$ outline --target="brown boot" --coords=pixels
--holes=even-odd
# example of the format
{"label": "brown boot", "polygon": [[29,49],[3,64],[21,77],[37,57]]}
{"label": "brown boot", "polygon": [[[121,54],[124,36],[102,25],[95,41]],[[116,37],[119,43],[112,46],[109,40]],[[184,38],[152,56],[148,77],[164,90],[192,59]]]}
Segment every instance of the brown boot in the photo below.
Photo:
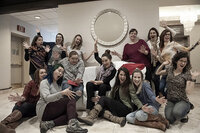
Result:
{"label": "brown boot", "polygon": [[163,131],[166,131],[166,125],[160,122],[150,121],[139,121],[136,119],[134,123],[136,125],[148,127],[153,128],[159,129]]}
{"label": "brown boot", "polygon": [[93,109],[89,112],[88,116],[84,117],[78,117],[78,119],[79,121],[91,126],[94,124],[94,120],[98,117],[99,114],[102,109],[101,105],[100,104],[96,104],[98,105],[95,105]]}
{"label": "brown boot", "polygon": [[121,127],[124,127],[126,123],[126,118],[124,117],[118,117],[111,114],[113,113],[109,112],[111,111],[105,110],[103,116],[104,118],[111,121],[112,122],[120,124]]}
{"label": "brown boot", "polygon": [[21,119],[22,117],[22,113],[18,110],[14,110],[13,112],[2,121],[0,122],[5,125],[6,125],[10,123],[15,122]]}
{"label": "brown boot", "polygon": [[16,133],[15,130],[7,128],[4,124],[0,123],[0,133]]}
{"label": "brown boot", "polygon": [[156,115],[148,114],[148,118],[147,121],[153,121],[160,122],[166,125],[166,128],[169,128],[169,121],[166,119],[160,114]]}

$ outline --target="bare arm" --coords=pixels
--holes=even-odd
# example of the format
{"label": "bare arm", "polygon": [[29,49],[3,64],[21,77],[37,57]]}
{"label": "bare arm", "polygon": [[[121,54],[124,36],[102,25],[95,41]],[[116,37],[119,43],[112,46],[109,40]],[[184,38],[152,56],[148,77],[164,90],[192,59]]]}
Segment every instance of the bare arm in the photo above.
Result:
{"label": "bare arm", "polygon": [[163,62],[157,70],[156,73],[156,75],[166,75],[167,73],[166,68],[165,70],[161,70],[165,67],[164,66],[169,64],[171,62],[167,61],[164,61],[166,62]]}

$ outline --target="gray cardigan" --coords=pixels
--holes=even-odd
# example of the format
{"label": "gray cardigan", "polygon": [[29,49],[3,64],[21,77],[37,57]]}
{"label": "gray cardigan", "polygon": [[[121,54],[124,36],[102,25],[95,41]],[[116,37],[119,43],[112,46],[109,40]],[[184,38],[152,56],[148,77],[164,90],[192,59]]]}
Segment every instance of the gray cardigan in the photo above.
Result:
{"label": "gray cardigan", "polygon": [[62,96],[61,91],[61,86],[57,86],[59,85],[56,83],[49,84],[48,80],[46,79],[45,79],[41,81],[40,86],[40,98],[36,106],[36,112],[39,119],[41,120],[45,109],[47,104],[51,102],[54,102],[64,97]]}

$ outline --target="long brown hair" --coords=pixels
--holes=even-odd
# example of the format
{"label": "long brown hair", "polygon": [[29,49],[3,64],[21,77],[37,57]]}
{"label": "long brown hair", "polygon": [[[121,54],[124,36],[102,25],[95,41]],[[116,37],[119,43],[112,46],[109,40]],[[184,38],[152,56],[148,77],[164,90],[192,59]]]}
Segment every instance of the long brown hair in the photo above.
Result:
{"label": "long brown hair", "polygon": [[40,83],[40,78],[39,74],[41,69],[47,70],[43,68],[40,68],[38,69],[34,72],[34,80],[37,85],[41,84]]}
{"label": "long brown hair", "polygon": [[[72,50],[76,48],[76,49],[80,50],[81,46],[82,48],[82,44],[83,40],[82,42],[82,36],[80,34],[76,34],[78,35],[75,35],[75,37],[74,37],[72,42],[71,47]],[[79,36],[81,39],[80,44],[77,46],[76,47],[75,41],[76,37],[78,37]]]}
{"label": "long brown hair", "polygon": [[164,46],[164,36],[168,33],[166,32],[170,32],[170,42],[174,41],[173,40],[172,34],[170,30],[165,29],[161,34],[160,37],[160,41],[159,45],[161,52],[163,50]]}
{"label": "long brown hair", "polygon": [[[118,88],[119,90],[120,85],[122,87],[122,92],[127,96],[128,96],[129,90],[129,86],[131,83],[131,81],[128,69],[124,67],[122,67],[118,69],[118,71],[115,82],[114,86],[111,92],[111,96],[114,97],[115,96],[115,92],[116,92]],[[122,85],[120,84],[119,75],[119,74],[122,70],[125,74],[126,75],[126,79]]]}

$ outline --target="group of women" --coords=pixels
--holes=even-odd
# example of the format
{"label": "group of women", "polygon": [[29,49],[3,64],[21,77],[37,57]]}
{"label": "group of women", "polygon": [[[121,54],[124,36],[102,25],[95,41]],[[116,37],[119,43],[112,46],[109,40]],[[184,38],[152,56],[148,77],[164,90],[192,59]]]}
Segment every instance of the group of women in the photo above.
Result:
{"label": "group of women", "polygon": [[[66,47],[64,44],[64,36],[60,33],[56,34],[56,42],[43,42],[43,38],[39,32],[34,38],[30,46],[24,42],[25,52],[25,60],[30,62],[29,73],[32,79],[25,87],[22,95],[10,95],[9,99],[16,102],[11,114],[1,121],[0,130],[7,133],[15,132],[15,128],[22,122],[25,117],[31,117],[37,115],[40,122],[40,132],[44,133],[56,126],[67,125],[66,132],[71,133],[85,133],[89,130],[80,127],[79,122],[85,123],[89,125],[93,125],[97,117],[102,117],[112,122],[120,124],[121,127],[125,126],[127,121],[132,124],[160,129],[164,131],[177,120],[187,123],[188,117],[185,118],[191,109],[191,104],[186,94],[187,88],[186,87],[189,82],[195,82],[196,77],[200,74],[199,72],[191,72],[191,66],[188,52],[195,48],[200,42],[200,41],[191,47],[185,47],[173,41],[173,37],[176,33],[166,25],[162,25],[165,29],[160,36],[156,28],[150,28],[147,42],[137,37],[138,31],[134,29],[129,30],[129,35],[131,42],[126,44],[122,55],[115,51],[106,50],[103,55],[99,57],[96,40],[93,51],[87,58],[82,49],[82,36],[79,34],[74,37],[71,46]],[[76,101],[82,96],[84,87],[83,84],[83,76],[85,68],[84,64],[93,54],[96,60],[100,65],[95,79],[88,81],[86,85],[87,99],[86,107],[89,111],[87,117],[81,117],[76,114]],[[130,79],[129,68],[122,67],[117,70],[112,62],[112,58],[111,54],[117,56],[124,61],[144,64],[147,70],[145,76],[137,67],[133,72]],[[158,113],[161,104],[166,104],[165,109],[165,117]],[[116,76],[114,86],[111,88],[110,81]],[[152,89],[153,83],[155,87],[155,91]],[[94,96],[96,91],[98,91],[98,95]],[[110,91],[110,96],[105,94]]]}

